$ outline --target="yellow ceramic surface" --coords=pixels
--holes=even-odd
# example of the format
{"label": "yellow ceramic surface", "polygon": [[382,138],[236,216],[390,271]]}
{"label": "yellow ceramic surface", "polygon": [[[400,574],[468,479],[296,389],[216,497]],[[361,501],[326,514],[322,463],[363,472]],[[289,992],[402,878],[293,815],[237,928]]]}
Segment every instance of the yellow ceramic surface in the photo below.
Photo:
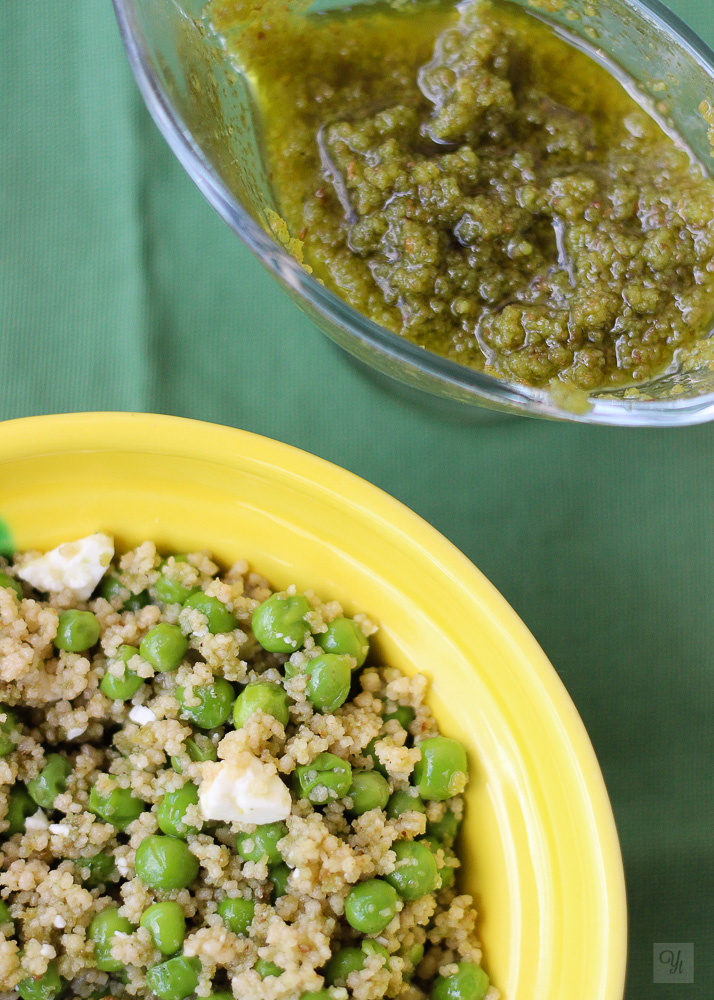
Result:
{"label": "yellow ceramic surface", "polygon": [[622,863],[610,805],[594,753],[572,702],[538,645],[505,601],[463,555],[424,521],[375,487],[328,463],[279,443],[236,430],[163,416],[122,414],[46,416],[0,424],[0,517],[8,523],[18,548],[46,548],[100,529],[114,534],[122,548],[150,538],[169,551],[207,547],[226,564],[243,556],[281,588],[291,582],[340,600],[348,611],[364,610],[380,624],[378,656],[410,673],[419,670],[432,679],[430,699],[443,732],[463,741],[469,750],[472,777],[460,850],[466,864],[462,882],[478,901],[486,969],[508,1000],[621,1000],[626,952],[626,914]]}

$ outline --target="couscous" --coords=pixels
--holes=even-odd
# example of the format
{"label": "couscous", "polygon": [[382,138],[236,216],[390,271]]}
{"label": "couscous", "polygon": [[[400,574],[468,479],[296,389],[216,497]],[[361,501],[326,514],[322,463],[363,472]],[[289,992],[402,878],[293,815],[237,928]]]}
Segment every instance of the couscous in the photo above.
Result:
{"label": "couscous", "polygon": [[211,996],[215,1000],[371,1000],[384,997],[442,1000],[494,1000],[498,995],[482,967],[473,899],[458,888],[458,860],[452,848],[462,816],[468,766],[464,747],[440,733],[425,700],[426,680],[380,664],[369,653],[374,624],[364,615],[345,617],[339,605],[291,588],[276,594],[265,579],[239,561],[224,574],[206,551],[162,557],[150,540],[115,559],[113,539],[99,533],[44,553],[24,552],[0,567],[0,991],[27,1000],[153,996],[161,1000]]}

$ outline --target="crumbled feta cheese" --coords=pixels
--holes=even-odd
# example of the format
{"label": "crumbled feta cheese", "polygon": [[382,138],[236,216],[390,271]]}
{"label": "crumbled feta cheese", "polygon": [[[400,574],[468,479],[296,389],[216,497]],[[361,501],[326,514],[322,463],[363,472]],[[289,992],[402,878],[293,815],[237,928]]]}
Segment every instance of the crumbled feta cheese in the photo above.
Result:
{"label": "crumbled feta cheese", "polygon": [[250,823],[261,825],[286,819],[291,810],[291,796],[289,790],[272,767],[245,750],[235,761],[209,762],[204,765],[202,778],[199,788],[199,802],[202,815],[208,820]]}
{"label": "crumbled feta cheese", "polygon": [[116,866],[120,874],[124,877],[128,877],[130,873],[130,867],[126,857],[122,856],[116,857]]}
{"label": "crumbled feta cheese", "polygon": [[85,600],[89,598],[108,568],[114,553],[113,539],[105,534],[97,533],[72,542],[65,543],[30,561],[18,570],[18,576],[40,592],[58,592],[67,588],[74,592],[79,600]]}
{"label": "crumbled feta cheese", "polygon": [[59,823],[61,824],[49,824],[49,831],[54,834],[63,836],[67,836],[71,833],[71,829],[68,825]]}
{"label": "crumbled feta cheese", "polygon": [[62,916],[58,915],[54,919],[54,924],[55,928],[61,929],[66,927],[66,920]]}
{"label": "crumbled feta cheese", "polygon": [[144,725],[158,720],[153,711],[142,705],[136,705],[129,711],[129,719],[134,722],[140,725]]}
{"label": "crumbled feta cheese", "polygon": [[42,809],[38,809],[37,812],[32,815],[27,817],[25,823],[26,830],[34,831],[39,830],[46,830],[49,826],[49,822],[45,814]]}
{"label": "crumbled feta cheese", "polygon": [[40,946],[40,952],[43,957],[50,958],[54,958],[56,955],[55,949],[49,944],[45,943]]}
{"label": "crumbled feta cheese", "polygon": [[79,737],[85,732],[87,727],[83,726],[85,727],[73,728],[67,731],[67,739],[71,740],[75,739]]}

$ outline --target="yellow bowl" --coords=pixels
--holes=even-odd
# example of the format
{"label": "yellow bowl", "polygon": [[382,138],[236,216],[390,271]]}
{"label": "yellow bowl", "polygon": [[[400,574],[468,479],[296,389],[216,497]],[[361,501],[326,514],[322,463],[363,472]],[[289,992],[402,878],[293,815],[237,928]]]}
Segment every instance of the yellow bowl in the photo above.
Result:
{"label": "yellow bowl", "polygon": [[467,744],[472,776],[460,853],[465,862],[463,885],[478,899],[486,969],[509,1000],[621,1000],[626,954],[626,911],[622,864],[613,817],[597,761],[579,717],[557,675],[524,625],[479,571],[441,535],[394,499],[345,471],[291,447],[242,431],[163,416],[100,413],[39,417],[0,424],[0,518],[8,524],[16,547],[46,548],[96,530],[112,532],[122,548],[150,538],[169,551],[209,547],[225,564],[243,556],[280,587],[294,582],[341,601],[348,611],[364,610],[380,624],[377,647],[380,658],[410,673],[419,670],[432,678],[430,700],[442,730]]}

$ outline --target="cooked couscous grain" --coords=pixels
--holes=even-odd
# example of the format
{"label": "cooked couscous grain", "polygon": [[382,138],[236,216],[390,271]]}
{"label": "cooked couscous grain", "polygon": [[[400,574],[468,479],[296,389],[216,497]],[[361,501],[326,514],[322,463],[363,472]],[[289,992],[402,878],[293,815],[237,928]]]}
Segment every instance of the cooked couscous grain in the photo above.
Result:
{"label": "cooked couscous grain", "polygon": [[242,560],[222,575],[208,552],[161,556],[149,540],[115,560],[109,536],[95,535],[44,554],[27,551],[9,562],[1,558],[0,618],[0,992],[24,1000],[131,997],[183,1000],[189,996],[244,1000],[423,1000],[448,977],[471,986],[459,1000],[494,1000],[498,995],[482,970],[473,899],[458,889],[458,860],[451,847],[463,812],[463,749],[441,735],[425,701],[427,682],[369,660],[369,638],[377,628],[364,614],[347,620],[339,604],[292,588],[278,594]]}

